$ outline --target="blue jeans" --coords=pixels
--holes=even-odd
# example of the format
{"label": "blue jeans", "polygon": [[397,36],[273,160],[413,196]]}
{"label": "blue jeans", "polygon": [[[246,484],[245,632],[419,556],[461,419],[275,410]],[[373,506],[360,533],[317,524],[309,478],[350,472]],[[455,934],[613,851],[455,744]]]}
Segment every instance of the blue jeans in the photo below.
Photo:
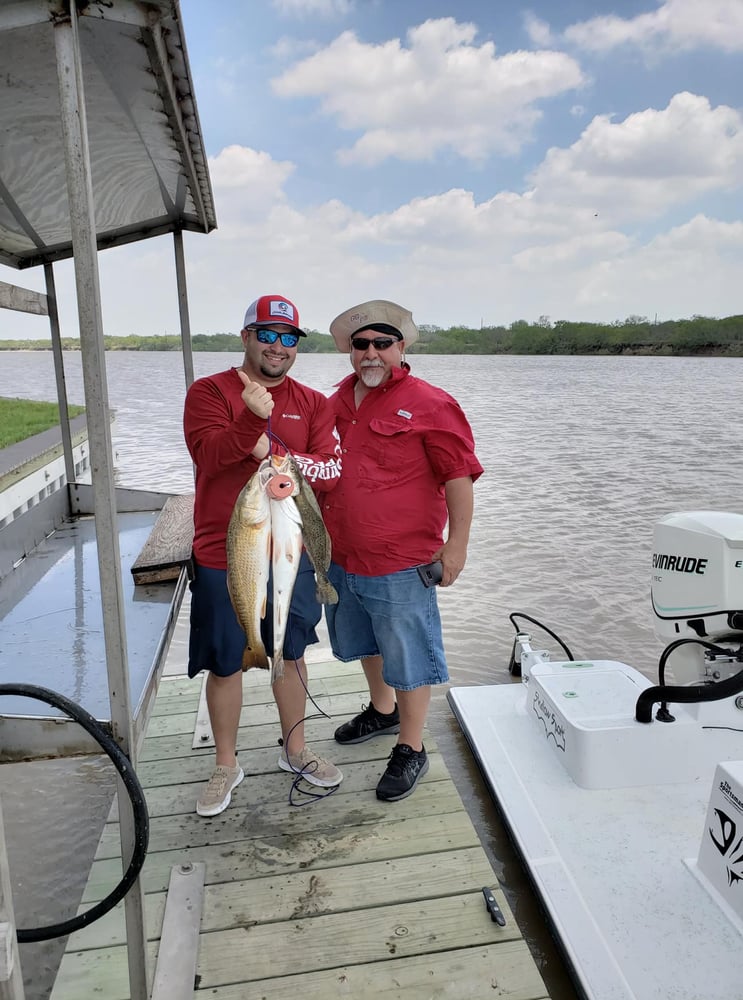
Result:
{"label": "blue jeans", "polygon": [[422,686],[446,683],[449,679],[443,647],[442,630],[435,589],[424,587],[415,568],[403,570],[387,575],[370,577],[347,573],[338,564],[330,564],[329,577],[339,593],[338,604],[324,606],[332,650],[335,657],[344,662],[379,655],[383,656],[383,680],[397,690],[412,690]]}
{"label": "blue jeans", "polygon": [[[192,597],[190,619],[189,654],[188,673],[190,677],[205,669],[219,676],[228,676],[240,670],[246,638],[234,612],[227,587],[225,570],[207,568],[196,564],[195,580],[190,584]],[[306,553],[303,552],[291,600],[283,648],[284,659],[295,660],[303,657],[306,646],[318,642],[315,627],[321,619],[322,607],[316,600],[314,571]],[[261,635],[267,651],[273,650],[273,617],[271,575],[269,575],[266,614],[261,623]]]}

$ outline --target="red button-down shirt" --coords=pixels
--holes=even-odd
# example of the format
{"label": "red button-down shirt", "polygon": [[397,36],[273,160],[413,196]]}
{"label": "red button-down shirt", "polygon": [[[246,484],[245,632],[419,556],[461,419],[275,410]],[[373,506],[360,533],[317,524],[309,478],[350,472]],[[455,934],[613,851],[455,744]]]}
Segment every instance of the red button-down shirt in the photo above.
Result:
{"label": "red button-down shirt", "polygon": [[355,373],[345,378],[331,398],[341,439],[343,473],[336,488],[320,500],[333,548],[333,560],[349,572],[367,576],[385,575],[429,561],[442,542],[447,516],[444,485],[450,480],[469,476],[475,481],[483,471],[475,454],[472,430],[458,402],[443,390],[413,376],[405,369],[393,368],[391,378],[366,394],[357,410],[354,399]]}

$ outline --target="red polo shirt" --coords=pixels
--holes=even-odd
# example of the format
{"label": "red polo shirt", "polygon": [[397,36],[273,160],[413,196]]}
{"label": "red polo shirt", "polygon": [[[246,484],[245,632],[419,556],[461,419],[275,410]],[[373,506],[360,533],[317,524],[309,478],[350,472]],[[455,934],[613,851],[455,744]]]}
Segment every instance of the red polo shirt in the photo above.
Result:
{"label": "red polo shirt", "polygon": [[[196,380],[187,392],[184,413],[184,433],[187,446],[196,468],[194,516],[194,555],[200,564],[210,568],[226,569],[226,532],[237,496],[260,464],[250,453],[263,433],[267,431],[268,422],[249,411],[241,398],[243,386],[235,368]],[[267,387],[275,402],[270,422],[271,432],[291,450],[313,488],[318,492],[334,489],[340,475],[339,448],[332,407],[325,396],[287,376],[277,387]],[[274,454],[283,455],[286,449],[274,441]]]}
{"label": "red polo shirt", "polygon": [[355,373],[343,380],[330,400],[335,409],[336,425],[341,439],[343,474],[336,488],[320,500],[333,548],[333,559],[349,572],[367,576],[385,575],[429,561],[442,542],[447,517],[445,482],[470,475],[474,482],[483,471],[474,451],[473,433],[459,404],[448,393],[395,367],[389,380],[367,393],[357,410],[354,400]]}

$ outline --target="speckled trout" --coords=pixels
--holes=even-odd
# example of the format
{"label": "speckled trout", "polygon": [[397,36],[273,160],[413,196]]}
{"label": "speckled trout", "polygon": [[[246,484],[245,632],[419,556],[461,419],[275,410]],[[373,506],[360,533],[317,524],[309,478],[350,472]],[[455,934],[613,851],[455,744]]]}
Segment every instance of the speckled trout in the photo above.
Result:
{"label": "speckled trout", "polygon": [[260,629],[261,621],[265,616],[271,545],[271,509],[265,485],[275,473],[269,461],[265,459],[240,493],[233,509],[227,532],[227,581],[230,598],[238,620],[246,635],[246,647],[243,653],[242,664],[243,671],[253,667],[268,668],[269,664]]}
{"label": "speckled trout", "polygon": [[302,552],[302,521],[293,495],[288,495],[278,499],[269,498],[271,522],[273,603],[273,646],[271,683],[283,677],[284,667],[283,648],[291,601]]}
{"label": "speckled trout", "polygon": [[286,455],[279,468],[280,472],[287,475],[292,479],[294,486],[293,496],[301,518],[303,541],[316,575],[316,596],[319,603],[326,604],[335,604],[338,600],[337,592],[328,578],[327,573],[331,560],[331,542],[314,492],[304,476],[296,461],[291,455]]}

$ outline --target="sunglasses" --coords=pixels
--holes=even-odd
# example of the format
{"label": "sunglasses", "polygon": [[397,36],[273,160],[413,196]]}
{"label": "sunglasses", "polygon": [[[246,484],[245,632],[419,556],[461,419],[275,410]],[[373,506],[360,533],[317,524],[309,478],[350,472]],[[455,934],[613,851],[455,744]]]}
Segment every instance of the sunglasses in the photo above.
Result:
{"label": "sunglasses", "polygon": [[398,344],[401,342],[397,339],[380,337],[370,339],[362,337],[355,337],[351,339],[351,345],[355,350],[366,351],[371,344],[378,351],[384,351],[388,349],[394,344]]}
{"label": "sunglasses", "polygon": [[291,348],[296,347],[299,341],[299,335],[294,333],[278,333],[274,331],[266,329],[256,329],[256,338],[261,343],[269,345],[276,343],[277,339],[280,339],[282,346],[286,348]]}

